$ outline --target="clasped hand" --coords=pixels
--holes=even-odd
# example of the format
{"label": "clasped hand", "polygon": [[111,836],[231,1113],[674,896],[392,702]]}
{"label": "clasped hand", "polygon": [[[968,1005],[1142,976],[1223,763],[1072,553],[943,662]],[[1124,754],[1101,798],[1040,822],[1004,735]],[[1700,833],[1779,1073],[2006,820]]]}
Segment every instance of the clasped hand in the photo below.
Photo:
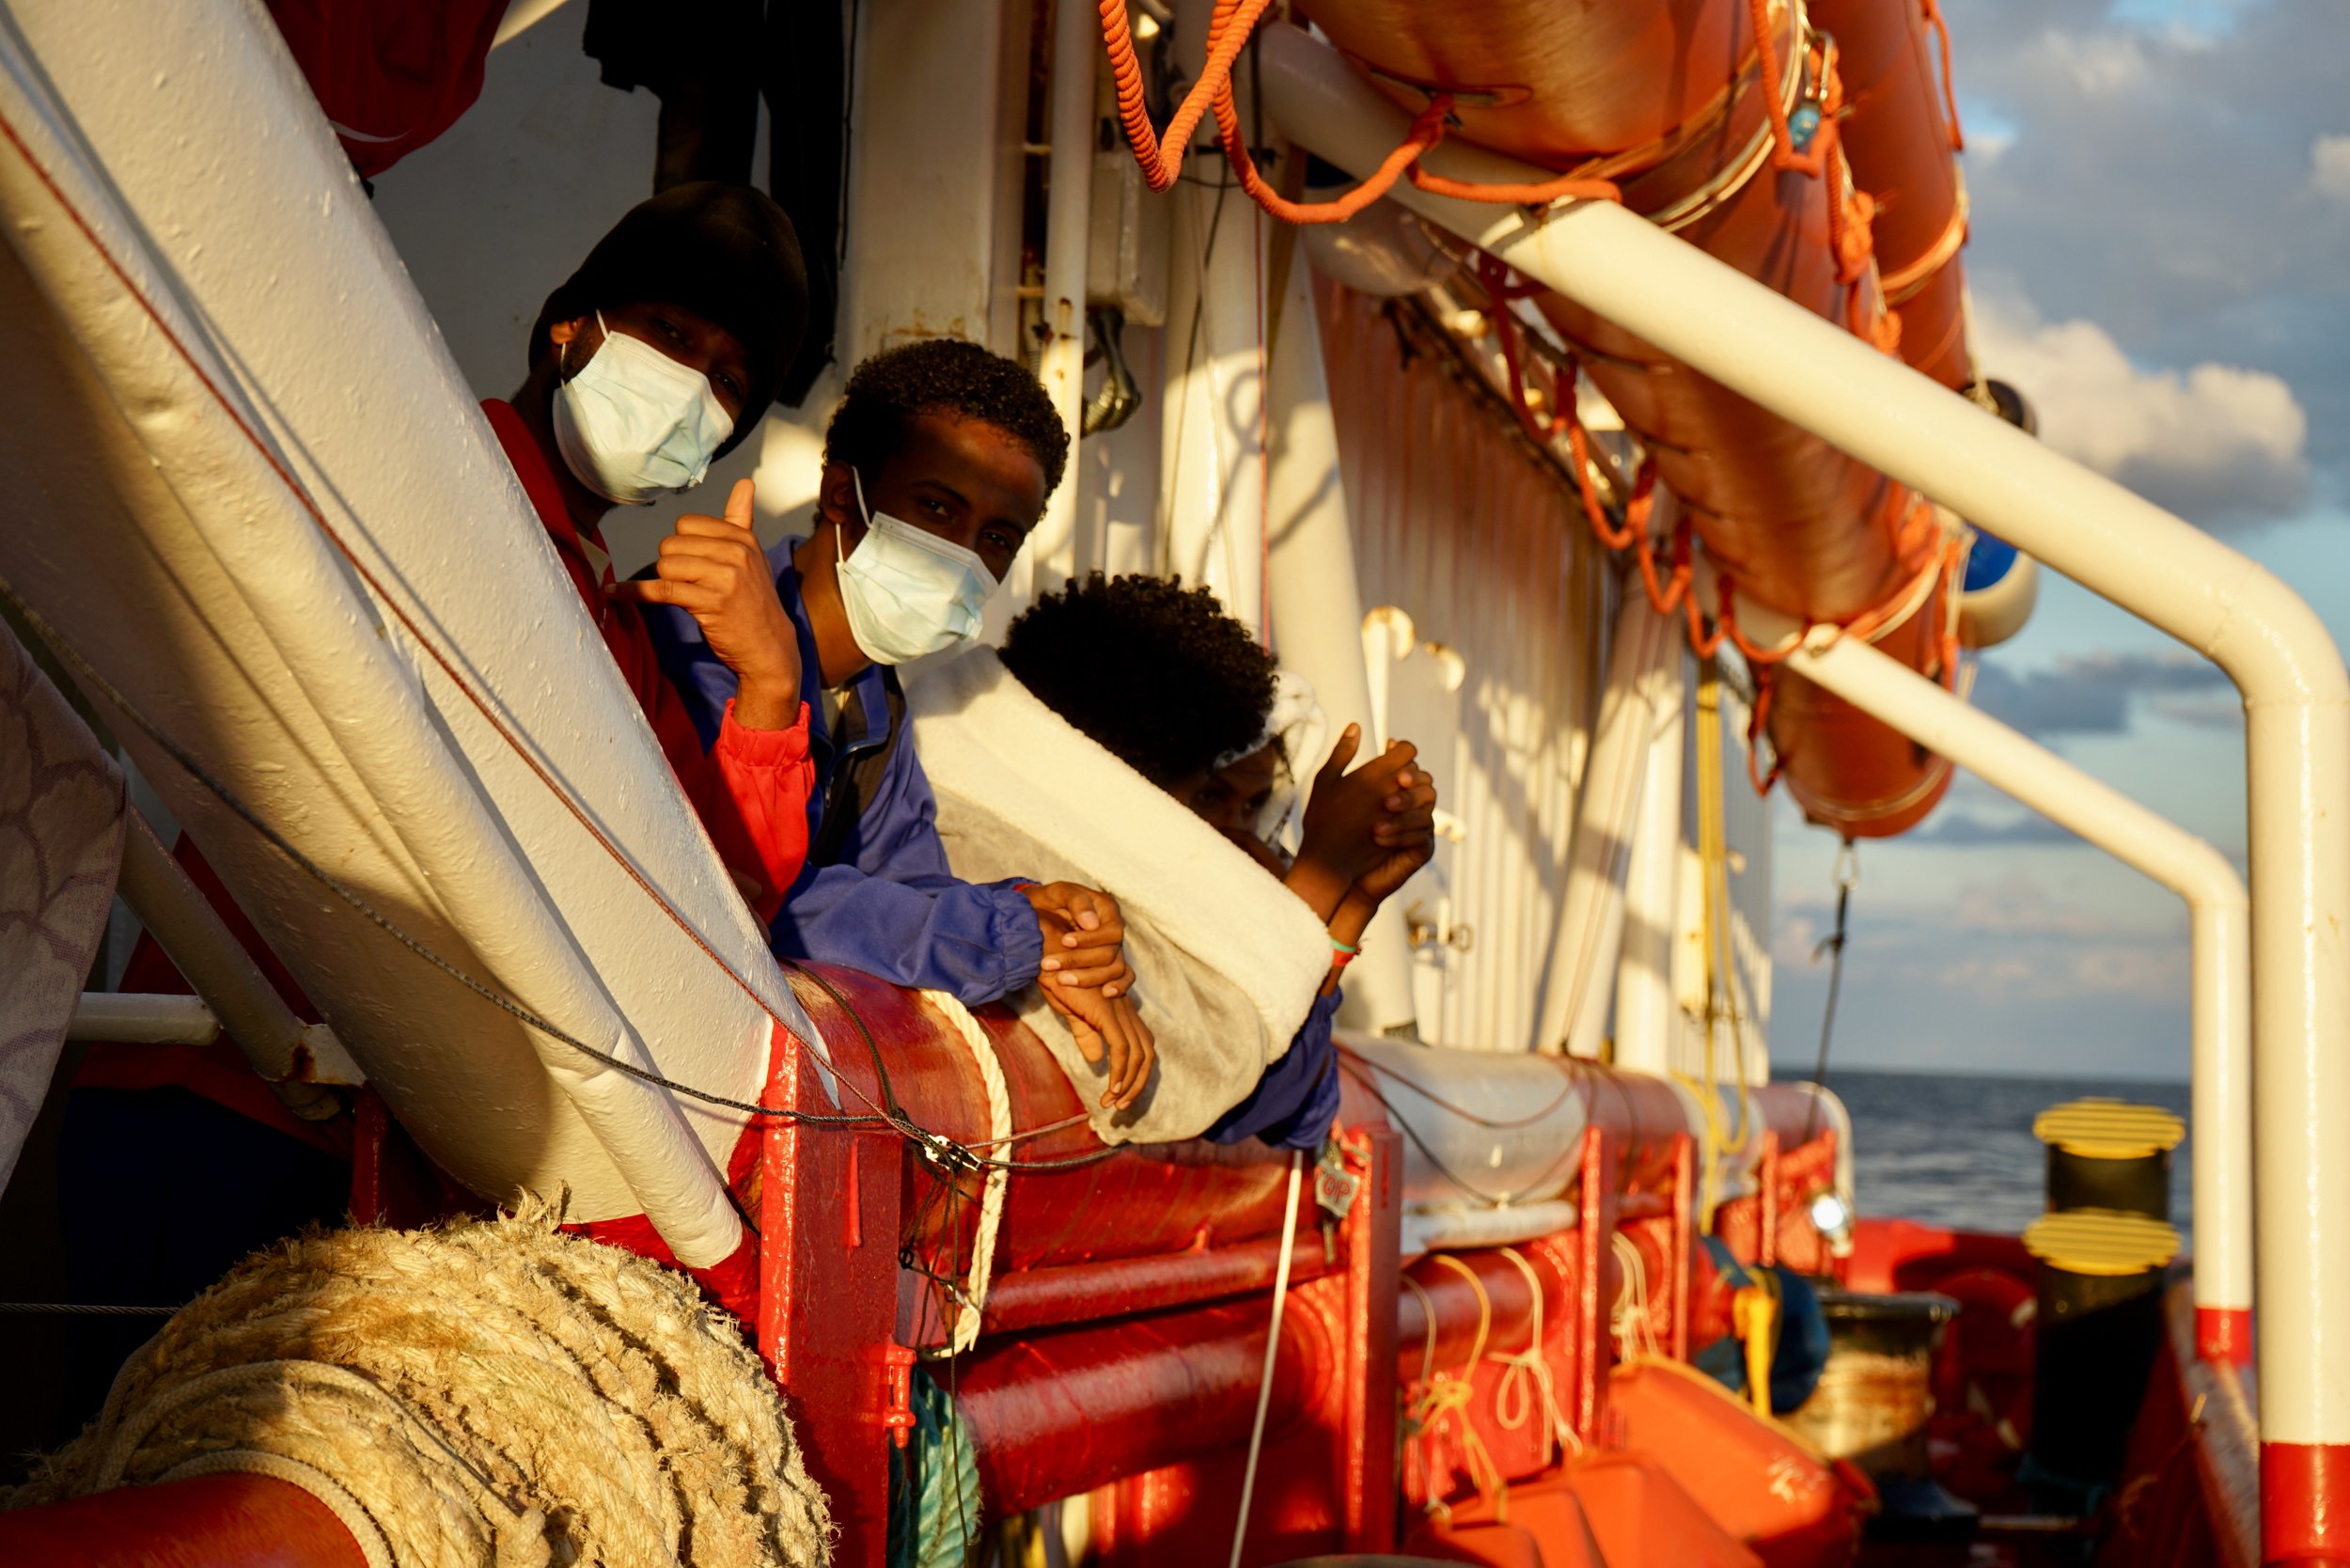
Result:
{"label": "clasped hand", "polygon": [[1402,886],[1434,855],[1435,784],[1426,769],[1417,766],[1417,748],[1409,742],[1394,741],[1377,757],[1348,773],[1361,744],[1361,727],[1350,725],[1315,777],[1301,825],[1300,850],[1290,879],[1296,891],[1328,918],[1346,902],[1375,905]]}
{"label": "clasped hand", "polygon": [[1124,923],[1116,901],[1103,891],[1066,882],[1027,886],[1023,891],[1037,915],[1044,944],[1039,988],[1045,1001],[1069,1023],[1081,1054],[1089,1062],[1106,1062],[1108,1079],[1101,1105],[1120,1110],[1133,1104],[1147,1084],[1155,1056],[1154,1040],[1129,995],[1135,976],[1123,954]]}

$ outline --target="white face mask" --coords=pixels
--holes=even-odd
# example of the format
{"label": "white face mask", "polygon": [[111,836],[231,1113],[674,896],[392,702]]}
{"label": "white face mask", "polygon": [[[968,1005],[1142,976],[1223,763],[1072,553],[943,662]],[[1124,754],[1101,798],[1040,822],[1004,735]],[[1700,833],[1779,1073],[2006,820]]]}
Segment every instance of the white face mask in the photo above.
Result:
{"label": "white face mask", "polygon": [[603,341],[585,366],[556,389],[552,417],[558,448],[572,475],[592,492],[620,505],[649,505],[660,495],[691,488],[704,478],[713,453],[732,432],[733,424],[705,376],[634,337],[603,328]]}
{"label": "white face mask", "polygon": [[981,610],[998,584],[977,554],[890,515],[870,512],[862,494],[861,477],[852,470],[858,505],[868,528],[855,551],[840,554],[840,530],[836,529],[837,582],[854,641],[867,657],[881,665],[903,664],[975,637],[981,628]]}

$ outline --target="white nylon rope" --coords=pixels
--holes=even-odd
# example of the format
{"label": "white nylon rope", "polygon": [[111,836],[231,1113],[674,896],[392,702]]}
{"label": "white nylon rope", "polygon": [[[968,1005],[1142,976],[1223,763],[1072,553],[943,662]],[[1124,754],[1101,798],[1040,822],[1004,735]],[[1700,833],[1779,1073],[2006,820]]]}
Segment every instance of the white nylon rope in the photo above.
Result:
{"label": "white nylon rope", "polygon": [[[1010,1172],[1000,1164],[989,1167],[985,1174],[969,1276],[948,1345],[935,1353],[953,1356],[970,1348],[980,1333],[985,1302],[992,1278],[993,1262]],[[979,1021],[960,1000],[947,992],[933,990],[923,993],[956,1029],[974,1057],[987,1103],[991,1145],[999,1151],[1013,1133],[1008,1089],[996,1051]]]}
{"label": "white nylon rope", "polygon": [[1539,1414],[1545,1438],[1544,1463],[1548,1460],[1551,1446],[1569,1453],[1580,1451],[1582,1445],[1558,1401],[1554,1378],[1544,1353],[1544,1294],[1541,1278],[1527,1258],[1515,1247],[1504,1246],[1496,1249],[1526,1278],[1531,1296],[1529,1341],[1521,1352],[1507,1355],[1490,1350],[1484,1358],[1505,1369],[1496,1391],[1495,1413],[1496,1423],[1507,1431],[1522,1430],[1528,1419]]}
{"label": "white nylon rope", "polygon": [[1611,1236],[1612,1247],[1622,1270],[1620,1289],[1611,1312],[1611,1328],[1620,1341],[1622,1357],[1657,1359],[1661,1354],[1651,1321],[1650,1294],[1644,1258],[1637,1244],[1620,1231]]}
{"label": "white nylon rope", "polygon": [[1263,1435],[1265,1430],[1288,1291],[1305,1157],[1304,1152],[1292,1150],[1284,1218],[1275,1282],[1270,1326],[1261,1371],[1261,1378],[1229,1568],[1240,1568]]}
{"label": "white nylon rope", "polygon": [[[179,1465],[158,1477],[158,1483],[225,1473],[254,1474],[276,1480],[304,1490],[327,1508],[350,1532],[368,1568],[400,1568],[396,1556],[373,1520],[349,1491],[318,1467],[290,1457],[250,1448],[212,1451]],[[548,1560],[541,1543],[540,1565]]]}

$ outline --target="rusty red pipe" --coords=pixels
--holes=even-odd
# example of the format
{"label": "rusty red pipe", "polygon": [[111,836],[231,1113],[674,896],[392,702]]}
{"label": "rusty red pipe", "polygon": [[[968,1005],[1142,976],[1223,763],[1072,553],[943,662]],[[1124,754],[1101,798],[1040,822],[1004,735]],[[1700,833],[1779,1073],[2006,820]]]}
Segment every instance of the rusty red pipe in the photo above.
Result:
{"label": "rusty red pipe", "polygon": [[[1123,1259],[1032,1269],[999,1276],[992,1285],[985,1309],[986,1333],[995,1334],[1107,1318],[1271,1291],[1280,1253],[1277,1236],[1235,1245],[1146,1258]],[[1308,1234],[1293,1244],[1291,1280],[1300,1284],[1328,1273],[1340,1261],[1329,1258],[1319,1234]]]}
{"label": "rusty red pipe", "polygon": [[[978,1448],[979,1477],[991,1513],[1000,1516],[1207,1453],[1246,1438],[1254,1411],[1270,1315],[1270,1299],[1261,1298],[1096,1325],[1037,1333],[1012,1343],[983,1346],[943,1376]],[[1292,1296],[1284,1319],[1268,1428],[1277,1435],[1301,1417],[1331,1377],[1336,1349],[1326,1324],[1302,1296]]]}
{"label": "rusty red pipe", "polygon": [[291,1483],[263,1476],[229,1473],[114,1490],[54,1504],[0,1513],[0,1560],[16,1568],[367,1568],[367,1559],[348,1529],[315,1496]]}

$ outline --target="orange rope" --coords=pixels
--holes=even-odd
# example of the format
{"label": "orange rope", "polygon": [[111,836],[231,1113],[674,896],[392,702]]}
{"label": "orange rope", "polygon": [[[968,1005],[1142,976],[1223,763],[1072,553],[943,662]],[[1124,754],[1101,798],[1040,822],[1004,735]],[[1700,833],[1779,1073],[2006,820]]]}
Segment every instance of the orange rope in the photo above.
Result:
{"label": "orange rope", "polygon": [[[1669,618],[1686,600],[1693,574],[1689,523],[1685,514],[1677,522],[1673,541],[1673,567],[1670,576],[1660,586],[1656,573],[1652,541],[1644,526],[1635,541],[1635,557],[1646,594],[1656,615]],[[1642,484],[1653,484],[1653,465],[1643,463]]]}
{"label": "orange rope", "polygon": [[1409,180],[1418,188],[1432,195],[1479,202],[1543,207],[1562,199],[1595,200],[1622,203],[1622,194],[1614,181],[1584,176],[1573,171],[1547,181],[1529,183],[1502,183],[1483,184],[1457,180],[1432,173],[1416,165],[1409,170]]}
{"label": "orange rope", "polygon": [[1922,0],[1924,17],[1938,37],[1942,83],[1952,151],[1964,151],[1965,145],[1958,106],[1954,89],[1951,39],[1948,24],[1936,0]]}
{"label": "orange rope", "polygon": [[1299,203],[1282,196],[1257,170],[1240,123],[1230,72],[1271,0],[1218,0],[1210,17],[1204,67],[1161,135],[1152,125],[1124,0],[1100,0],[1099,8],[1120,122],[1150,190],[1161,193],[1176,183],[1189,142],[1205,116],[1213,112],[1221,147],[1243,189],[1264,212],[1282,221],[1299,225],[1344,222],[1386,193],[1406,173],[1416,186],[1431,194],[1492,204],[1543,206],[1563,199],[1622,201],[1621,190],[1614,182],[1571,171],[1545,181],[1484,185],[1452,180],[1419,169],[1418,160],[1441,141],[1454,104],[1449,93],[1435,92],[1403,141],[1383,160],[1372,175],[1343,196],[1325,202]]}
{"label": "orange rope", "polygon": [[1384,196],[1408,169],[1418,180],[1417,159],[1442,140],[1452,102],[1447,95],[1437,94],[1414,123],[1407,139],[1387,155],[1372,175],[1340,196],[1323,202],[1300,203],[1282,196],[1261,175],[1247,149],[1230,93],[1218,97],[1214,105],[1221,145],[1243,188],[1266,213],[1295,226],[1344,222]]}
{"label": "orange rope", "polygon": [[[1574,375],[1572,365],[1553,386],[1559,412],[1543,418],[1528,405],[1516,321],[1508,302],[1541,290],[1512,280],[1506,264],[1487,254],[1478,258],[1479,280],[1488,294],[1510,400],[1525,431],[1539,444],[1565,435],[1583,515],[1600,544],[1612,551],[1631,550],[1652,608],[1661,616],[1684,613],[1692,649],[1700,658],[1711,657],[1729,640],[1752,667],[1760,668],[1785,660],[1799,644],[1769,650],[1752,643],[1738,627],[1734,606],[1735,581],[1728,572],[1718,574],[1716,613],[1711,632],[1691,588],[1693,569],[1690,520],[1684,514],[1673,532],[1671,572],[1660,577],[1649,525],[1657,477],[1653,460],[1644,460],[1621,525],[1610,522],[1591,477],[1588,436],[1574,413]],[[1841,627],[1845,635],[1872,635],[1927,587],[1923,578],[1955,569],[1940,554],[1897,593]],[[1919,548],[1934,520],[1931,504],[1917,495],[1895,532],[1895,550],[1905,557]],[[1898,317],[1885,316],[1898,334]]]}
{"label": "orange rope", "polygon": [[1749,781],[1758,796],[1767,795],[1783,772],[1784,759],[1779,755],[1774,742],[1773,761],[1767,775],[1758,769],[1761,745],[1764,736],[1775,690],[1775,680],[1772,669],[1766,665],[1752,667],[1756,693],[1754,703],[1749,712],[1746,736],[1747,765]]}
{"label": "orange rope", "polygon": [[1230,96],[1230,73],[1237,57],[1270,0],[1217,0],[1209,23],[1207,57],[1201,73],[1177,109],[1163,138],[1154,131],[1150,118],[1141,69],[1132,40],[1125,0],[1100,0],[1100,16],[1121,123],[1151,191],[1163,193],[1178,179],[1187,143],[1213,104]]}
{"label": "orange rope", "polygon": [[1832,108],[1824,102],[1821,122],[1811,153],[1798,153],[1794,148],[1789,112],[1780,96],[1781,66],[1772,26],[1770,0],[1748,0],[1748,18],[1754,33],[1762,87],[1775,144],[1773,166],[1816,176],[1824,171],[1825,155],[1834,138],[1835,117]]}

